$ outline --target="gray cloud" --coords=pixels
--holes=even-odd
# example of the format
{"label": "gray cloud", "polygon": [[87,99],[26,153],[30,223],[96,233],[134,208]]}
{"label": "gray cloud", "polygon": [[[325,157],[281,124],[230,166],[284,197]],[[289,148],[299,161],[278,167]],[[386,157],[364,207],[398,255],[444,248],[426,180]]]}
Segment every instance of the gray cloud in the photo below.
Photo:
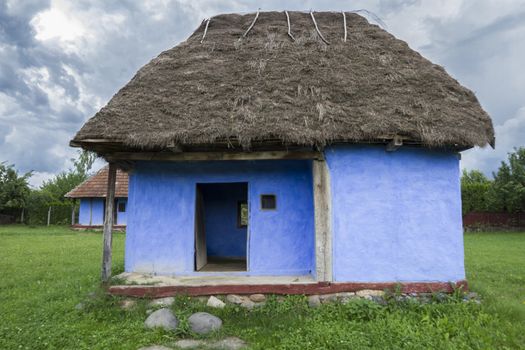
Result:
{"label": "gray cloud", "polygon": [[[68,147],[68,141],[86,120],[108,101],[114,93],[128,81],[140,67],[163,51],[172,47],[190,35],[204,18],[223,12],[250,12],[257,9],[253,2],[245,0],[231,1],[208,0],[200,1],[105,1],[101,0],[65,2],[7,0],[0,3],[0,161],[7,160],[23,170],[39,171],[36,182],[70,166],[69,159],[76,152]],[[441,2],[426,2],[415,0],[337,1],[271,1],[260,3],[262,10],[352,10],[365,8],[375,13],[387,23],[387,29],[433,61],[444,66],[458,80],[475,91],[482,104],[494,118],[497,132],[497,150],[474,150],[465,152],[463,166],[489,172],[497,167],[502,156],[514,147],[524,144],[525,125],[523,113],[525,90],[525,75],[521,66],[525,51],[525,6],[520,1],[500,3],[470,0]]]}

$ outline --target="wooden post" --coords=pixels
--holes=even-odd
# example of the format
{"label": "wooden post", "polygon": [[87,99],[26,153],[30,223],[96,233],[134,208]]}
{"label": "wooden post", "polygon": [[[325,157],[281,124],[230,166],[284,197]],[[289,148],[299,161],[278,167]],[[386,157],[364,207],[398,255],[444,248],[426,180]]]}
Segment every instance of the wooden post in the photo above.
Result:
{"label": "wooden post", "polygon": [[48,209],[47,220],[47,226],[50,226],[51,212],[51,207],[50,205]]}
{"label": "wooden post", "polygon": [[318,281],[328,282],[332,281],[332,245],[331,222],[331,204],[330,181],[329,174],[325,160],[313,160],[313,179],[315,229],[315,244],[316,266],[316,276]]}
{"label": "wooden post", "polygon": [[113,213],[115,193],[116,171],[116,167],[115,163],[111,162],[109,164],[107,189],[104,224],[103,235],[103,253],[101,275],[102,283],[108,283],[111,276],[112,256],[112,240],[113,218]]}
{"label": "wooden post", "polygon": [[71,225],[74,225],[75,223],[75,204],[73,200],[72,204],[72,208],[71,221]]}

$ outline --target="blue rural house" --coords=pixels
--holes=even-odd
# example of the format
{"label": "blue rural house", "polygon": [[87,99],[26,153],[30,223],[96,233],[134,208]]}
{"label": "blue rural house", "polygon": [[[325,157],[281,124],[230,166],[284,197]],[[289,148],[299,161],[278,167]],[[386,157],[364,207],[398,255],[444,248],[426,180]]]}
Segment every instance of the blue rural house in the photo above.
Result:
{"label": "blue rural house", "polygon": [[[96,152],[110,162],[108,187],[112,192],[115,168],[129,172],[129,189],[125,268],[128,274],[173,276],[172,293],[244,292],[321,293],[361,289],[381,289],[401,282],[406,290],[448,289],[448,282],[465,283],[460,187],[460,152],[475,146],[495,145],[492,122],[471,91],[462,86],[445,72],[384,30],[354,13],[261,12],[256,14],[215,16],[203,22],[187,40],[159,55],[141,69],[76,135],[70,145]],[[106,230],[106,263],[110,263],[110,230]],[[150,292],[157,287],[130,286],[137,294]]]}
{"label": "blue rural house", "polygon": [[[78,222],[72,224],[74,228],[100,228],[104,225],[105,209],[105,203],[107,191],[108,171],[107,165],[64,196],[66,197],[79,200],[79,205]],[[127,218],[128,174],[118,169],[116,175],[115,204],[113,209],[114,221],[114,226],[122,229],[126,227]]]}

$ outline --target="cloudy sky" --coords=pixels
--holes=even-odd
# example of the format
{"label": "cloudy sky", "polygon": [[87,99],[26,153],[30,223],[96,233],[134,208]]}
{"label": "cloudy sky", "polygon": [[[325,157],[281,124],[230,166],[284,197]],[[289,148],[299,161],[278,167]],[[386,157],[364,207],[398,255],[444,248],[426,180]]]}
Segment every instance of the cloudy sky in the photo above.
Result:
{"label": "cloudy sky", "polygon": [[203,19],[223,12],[254,12],[259,6],[263,10],[368,10],[376,14],[386,25],[386,29],[434,62],[445,67],[450,74],[476,93],[482,105],[492,117],[496,130],[496,149],[475,149],[463,153],[462,166],[468,169],[476,168],[490,174],[514,147],[525,145],[525,1],[479,0],[420,1],[414,0],[338,1],[334,0],[314,1],[172,0],[136,0],[121,1],[85,0],[0,0],[0,160],[13,164],[22,171],[35,170],[31,183],[36,186],[54,174],[71,166],[69,159],[77,152],[68,147],[68,142],[84,122],[109,100],[114,93],[130,79],[139,68],[162,51],[172,47],[190,35]]}

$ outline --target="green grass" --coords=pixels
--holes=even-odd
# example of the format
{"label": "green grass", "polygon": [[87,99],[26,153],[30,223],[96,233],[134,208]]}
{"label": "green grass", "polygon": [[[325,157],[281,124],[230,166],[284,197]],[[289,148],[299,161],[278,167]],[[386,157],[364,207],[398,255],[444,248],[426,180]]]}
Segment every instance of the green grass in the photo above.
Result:
{"label": "green grass", "polygon": [[[133,349],[152,344],[167,344],[184,337],[197,337],[188,331],[187,318],[193,311],[208,311],[222,318],[225,324],[221,331],[209,337],[237,336],[245,340],[255,349],[470,349],[525,348],[525,233],[483,233],[467,234],[465,239],[467,274],[472,289],[480,293],[484,300],[482,304],[464,303],[452,297],[446,302],[428,304],[406,303],[391,303],[385,307],[360,299],[346,305],[328,304],[318,309],[308,309],[304,296],[289,297],[281,304],[273,297],[265,306],[250,312],[231,305],[222,310],[208,309],[205,305],[186,297],[179,297],[172,308],[183,324],[178,332],[151,331],[144,329],[143,322],[146,317],[147,301],[141,301],[130,311],[121,310],[118,305],[121,299],[104,295],[98,288],[101,256],[101,234],[93,232],[76,233],[64,227],[34,228],[23,226],[0,226],[0,349]],[[114,274],[123,270],[124,234],[116,234],[114,242]],[[85,306],[83,310],[76,310],[74,306],[82,301]],[[88,293],[97,291],[96,297],[88,298]]]}

